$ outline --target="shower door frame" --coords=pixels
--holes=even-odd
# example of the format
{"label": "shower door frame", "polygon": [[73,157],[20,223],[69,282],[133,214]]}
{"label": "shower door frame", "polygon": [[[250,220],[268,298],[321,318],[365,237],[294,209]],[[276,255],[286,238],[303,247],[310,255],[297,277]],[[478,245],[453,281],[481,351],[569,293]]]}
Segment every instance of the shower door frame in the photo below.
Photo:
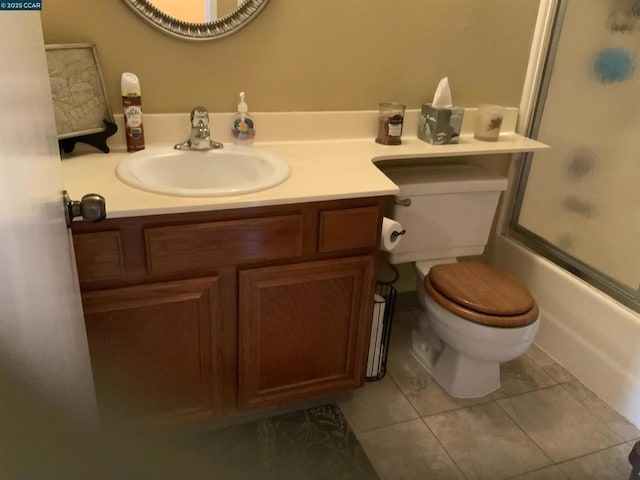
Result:
{"label": "shower door frame", "polygon": [[[506,236],[517,241],[603,292],[619,302],[635,311],[640,313],[640,286],[635,291],[622,283],[570,255],[532,231],[522,226],[518,222],[527,183],[534,155],[534,151],[522,154],[519,168],[515,175],[516,183],[509,209],[505,232]],[[566,11],[569,0],[558,0],[556,5],[551,32],[535,102],[528,127],[524,134],[530,138],[537,139],[552,75]]]}

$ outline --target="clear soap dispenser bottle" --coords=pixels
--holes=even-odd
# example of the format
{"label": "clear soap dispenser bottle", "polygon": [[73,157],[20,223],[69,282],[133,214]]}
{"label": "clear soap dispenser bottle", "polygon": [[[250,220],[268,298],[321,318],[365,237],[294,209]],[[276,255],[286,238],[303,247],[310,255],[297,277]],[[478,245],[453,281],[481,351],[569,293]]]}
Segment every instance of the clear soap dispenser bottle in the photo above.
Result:
{"label": "clear soap dispenser bottle", "polygon": [[245,100],[245,92],[240,92],[240,101],[238,105],[236,115],[234,116],[232,130],[234,144],[239,145],[250,146],[253,144],[255,136],[254,121],[252,117],[248,113],[248,106]]}

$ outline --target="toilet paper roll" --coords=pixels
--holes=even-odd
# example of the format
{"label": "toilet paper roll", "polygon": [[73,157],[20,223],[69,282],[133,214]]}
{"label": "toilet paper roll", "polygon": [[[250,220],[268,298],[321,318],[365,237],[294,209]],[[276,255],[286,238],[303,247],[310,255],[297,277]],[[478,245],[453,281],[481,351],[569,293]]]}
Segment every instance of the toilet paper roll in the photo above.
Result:
{"label": "toilet paper roll", "polygon": [[400,223],[385,216],[383,219],[381,234],[381,248],[383,251],[390,252],[397,247],[401,239],[405,232]]}

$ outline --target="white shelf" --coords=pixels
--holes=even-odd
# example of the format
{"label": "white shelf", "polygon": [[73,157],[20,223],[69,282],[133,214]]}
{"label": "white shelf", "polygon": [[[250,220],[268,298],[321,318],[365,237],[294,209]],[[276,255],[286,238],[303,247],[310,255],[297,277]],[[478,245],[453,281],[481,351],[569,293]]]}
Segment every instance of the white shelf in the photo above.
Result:
{"label": "white shelf", "polygon": [[490,142],[475,140],[473,136],[469,134],[461,136],[458,144],[436,145],[431,145],[415,137],[403,137],[403,144],[397,147],[392,146],[382,147],[377,155],[373,158],[374,162],[398,159],[449,157],[472,155],[504,154],[536,151],[549,148],[549,146],[542,143],[514,133],[502,134],[497,142]]}

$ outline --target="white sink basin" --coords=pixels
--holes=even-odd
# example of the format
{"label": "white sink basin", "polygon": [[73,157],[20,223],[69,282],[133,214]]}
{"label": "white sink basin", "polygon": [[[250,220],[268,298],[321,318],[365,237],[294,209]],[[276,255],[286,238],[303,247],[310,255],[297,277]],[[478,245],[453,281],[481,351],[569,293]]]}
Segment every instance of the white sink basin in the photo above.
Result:
{"label": "white sink basin", "polygon": [[118,163],[116,173],[119,179],[130,186],[146,191],[176,196],[221,196],[242,194],[267,189],[279,184],[288,178],[290,171],[289,165],[283,160],[276,156],[258,149],[225,144],[224,148],[204,151],[183,151],[175,150],[170,147],[146,149],[129,155]]}

